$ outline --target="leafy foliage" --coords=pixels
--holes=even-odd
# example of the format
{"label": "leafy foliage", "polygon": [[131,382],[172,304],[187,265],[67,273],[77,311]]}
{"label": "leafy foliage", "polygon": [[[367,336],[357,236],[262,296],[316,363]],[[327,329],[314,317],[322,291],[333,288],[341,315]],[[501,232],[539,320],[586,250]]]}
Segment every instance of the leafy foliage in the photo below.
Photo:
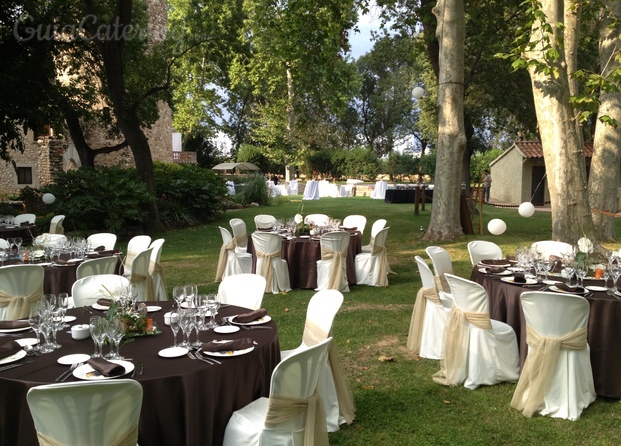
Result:
{"label": "leafy foliage", "polygon": [[379,161],[376,155],[372,149],[359,147],[351,150],[323,150],[314,152],[307,156],[305,163],[306,175],[313,176],[319,175],[323,177],[340,179],[344,177],[355,178],[367,178],[373,181],[377,175],[379,167]]}
{"label": "leafy foliage", "polygon": [[235,201],[243,205],[246,205],[252,203],[256,203],[260,205],[270,205],[270,199],[266,182],[265,177],[259,174],[254,174],[244,177],[240,187],[236,190],[236,194],[234,197]]}

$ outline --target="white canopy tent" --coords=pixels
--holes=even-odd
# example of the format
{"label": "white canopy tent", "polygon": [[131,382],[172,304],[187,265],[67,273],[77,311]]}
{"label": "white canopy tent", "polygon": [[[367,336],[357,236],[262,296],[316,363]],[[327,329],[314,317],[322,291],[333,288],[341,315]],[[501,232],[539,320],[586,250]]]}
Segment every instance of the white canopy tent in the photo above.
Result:
{"label": "white canopy tent", "polygon": [[236,170],[241,171],[260,171],[260,168],[252,163],[246,162],[240,162],[236,163],[221,163],[213,167],[212,170],[221,171],[227,171],[231,170],[232,171]]}

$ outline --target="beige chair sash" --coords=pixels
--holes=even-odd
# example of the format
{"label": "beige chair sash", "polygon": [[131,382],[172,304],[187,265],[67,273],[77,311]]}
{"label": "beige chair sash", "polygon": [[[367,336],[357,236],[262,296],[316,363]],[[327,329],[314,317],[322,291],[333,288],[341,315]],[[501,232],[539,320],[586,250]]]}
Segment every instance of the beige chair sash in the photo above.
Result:
{"label": "beige chair sash", "polygon": [[40,299],[43,295],[43,283],[42,285],[29,295],[25,296],[20,295],[16,296],[12,296],[1,291],[0,292],[0,307],[7,307],[5,318],[5,320],[15,320],[29,317],[30,305]]}
{"label": "beige chair sash", "polygon": [[379,264],[378,282],[377,286],[386,287],[388,286],[388,281],[387,276],[390,271],[390,268],[388,263],[387,250],[386,246],[381,246],[373,245],[371,254],[379,256],[380,261]]}
{"label": "beige chair sash", "polygon": [[235,236],[234,239],[233,239],[237,247],[246,247],[248,243],[248,238],[247,234],[241,234],[243,235]]}
{"label": "beige chair sash", "polygon": [[150,301],[155,300],[153,293],[151,277],[148,273],[146,274],[141,274],[137,273],[132,270],[130,277],[130,283],[135,284],[139,284],[144,283],[145,292],[144,299],[146,301]]}
{"label": "beige chair sash", "polygon": [[465,356],[468,347],[469,337],[469,323],[481,329],[489,330],[492,328],[489,313],[469,312],[463,311],[457,307],[453,307],[447,319],[445,332],[444,349],[444,358],[440,361],[441,369],[432,377],[435,383],[452,386],[459,385],[463,380],[462,376],[463,372]]}
{"label": "beige chair sash", "polygon": [[281,253],[280,249],[271,253],[266,253],[259,251],[261,250],[256,249],[256,256],[264,259],[261,270],[260,274],[266,279],[266,292],[272,293],[273,289],[274,272],[273,259],[276,257],[280,257]]}
{"label": "beige chair sash", "polygon": [[522,411],[523,415],[529,418],[533,415],[544,401],[545,395],[555,370],[559,355],[561,349],[570,350],[581,350],[587,348],[587,327],[583,327],[559,338],[545,337],[536,332],[532,327],[527,325],[527,335],[526,340],[529,347],[528,354],[510,405],[516,409]]}
{"label": "beige chair sash", "polygon": [[[138,434],[138,426],[135,426],[125,434],[110,442],[105,445],[107,446],[136,446],[136,441]],[[50,437],[45,435],[37,430],[37,435],[40,446],[67,446],[61,443]]]}
{"label": "beige chair sash", "polygon": [[422,337],[426,307],[426,301],[429,300],[434,304],[442,306],[442,304],[437,293],[437,289],[434,287],[432,288],[423,288],[419,289],[414,306],[407,342],[407,348],[412,351],[417,355],[420,353],[420,349]]}
{"label": "beige chair sash", "polygon": [[[434,276],[434,280],[436,284],[437,289],[445,293],[451,293],[450,287],[443,273],[441,276]],[[451,270],[450,274],[453,274]]]}
{"label": "beige chair sash", "polygon": [[133,252],[128,252],[126,257],[124,258],[123,263],[124,268],[127,269],[128,264],[129,265],[130,269],[135,258],[137,253]]}
{"label": "beige chair sash", "polygon": [[[160,276],[161,284],[161,285],[165,291],[166,289],[166,281],[165,277],[164,270],[160,263],[157,263],[152,261],[150,264],[149,271],[151,271],[150,275],[152,279],[158,275]],[[158,290],[153,290],[154,294]],[[153,296],[156,298],[159,296]]]}
{"label": "beige chair sash", "polygon": [[335,251],[325,246],[321,246],[321,260],[328,260],[332,259],[332,262],[327,289],[331,289],[340,290],[344,275],[343,274],[346,267],[346,260],[348,249],[347,245],[343,251]]}
{"label": "beige chair sash", "polygon": [[225,244],[223,243],[220,249],[216,275],[215,282],[220,282],[222,279],[224,274],[228,259],[228,251],[234,251],[235,247],[234,239]]}
{"label": "beige chair sash", "polygon": [[303,444],[317,446],[329,446],[325,410],[321,399],[316,391],[313,395],[307,399],[288,397],[273,395],[269,396],[268,409],[265,421],[265,425],[269,426],[279,424],[295,417],[306,411],[305,440]]}

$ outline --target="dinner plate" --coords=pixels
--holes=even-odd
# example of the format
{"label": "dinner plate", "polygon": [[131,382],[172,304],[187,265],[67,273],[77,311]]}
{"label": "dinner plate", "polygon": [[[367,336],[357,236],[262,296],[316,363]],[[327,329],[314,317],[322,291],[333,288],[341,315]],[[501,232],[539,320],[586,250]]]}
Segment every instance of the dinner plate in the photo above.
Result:
{"label": "dinner plate", "polygon": [[505,275],[509,275],[513,274],[513,272],[508,270],[505,270],[501,272],[488,272],[486,268],[484,266],[483,268],[479,268],[479,272],[486,274],[496,275],[501,276]]}
{"label": "dinner plate", "polygon": [[16,339],[15,342],[17,342],[22,347],[35,345],[39,343],[39,340],[35,338],[23,338],[21,339]]}
{"label": "dinner plate", "polygon": [[65,365],[71,365],[88,361],[90,359],[90,355],[86,354],[69,354],[71,355],[66,355],[59,358],[58,358],[57,362],[60,364]]}
{"label": "dinner plate", "polygon": [[[182,302],[180,305],[180,307],[185,308],[189,308],[189,303],[187,302]],[[197,307],[194,304],[193,308]]]}
{"label": "dinner plate", "polygon": [[9,333],[25,331],[29,330],[32,328],[29,326],[25,327],[9,329],[0,329],[0,333]]}
{"label": "dinner plate", "polygon": [[156,312],[161,310],[163,308],[159,306],[147,306],[147,311],[150,312]]}
{"label": "dinner plate", "polygon": [[68,315],[70,316],[64,316],[63,320],[65,323],[72,322],[76,320],[76,317],[74,316]]}
{"label": "dinner plate", "polygon": [[196,351],[208,356],[219,357],[231,357],[243,355],[248,353],[254,350],[254,346],[245,349],[239,350],[234,350],[218,352],[212,352],[204,351],[200,349]]}
{"label": "dinner plate", "polygon": [[597,286],[592,285],[584,287],[588,290],[596,292],[607,291],[607,288],[602,286]]}
{"label": "dinner plate", "polygon": [[525,279],[525,282],[514,282],[514,277],[502,277],[501,280],[505,282],[517,285],[531,285],[536,284],[538,283],[536,279],[528,278]]}
{"label": "dinner plate", "polygon": [[481,262],[479,262],[479,266],[482,267],[509,267],[512,265],[508,262],[500,264],[489,264]]}
{"label": "dinner plate", "polygon": [[214,332],[222,334],[234,333],[240,330],[240,327],[236,326],[228,325],[222,325],[224,326],[219,326],[214,328]]}
{"label": "dinner plate", "polygon": [[302,235],[298,237],[302,239],[307,239],[311,237],[307,235]]}
{"label": "dinner plate", "polygon": [[228,321],[229,321],[234,324],[239,325],[258,325],[267,323],[271,321],[271,317],[267,315],[257,320],[245,323],[235,321],[234,318],[238,316],[239,315],[234,315],[236,316],[232,316],[228,317]]}
{"label": "dinner plate", "polygon": [[123,366],[125,370],[123,374],[115,376],[109,377],[104,376],[100,374],[95,374],[95,370],[88,364],[84,364],[76,368],[73,372],[74,377],[83,380],[88,380],[92,381],[114,379],[126,375],[134,370],[134,364],[128,361],[120,360],[109,360],[110,362],[118,364]]}
{"label": "dinner plate", "polygon": [[101,305],[96,302],[92,304],[92,307],[93,309],[105,311],[109,309],[111,307],[107,306]]}
{"label": "dinner plate", "polygon": [[21,359],[27,355],[27,353],[25,350],[21,350],[16,353],[10,356],[0,359],[0,364],[4,364],[11,363],[17,361]]}
{"label": "dinner plate", "polygon": [[549,287],[550,290],[556,292],[570,294],[585,294],[586,292],[586,290],[582,291],[570,291],[561,289],[553,285]]}
{"label": "dinner plate", "polygon": [[187,348],[181,347],[169,347],[158,352],[158,355],[165,358],[172,358],[179,357],[183,356],[187,354],[189,350]]}

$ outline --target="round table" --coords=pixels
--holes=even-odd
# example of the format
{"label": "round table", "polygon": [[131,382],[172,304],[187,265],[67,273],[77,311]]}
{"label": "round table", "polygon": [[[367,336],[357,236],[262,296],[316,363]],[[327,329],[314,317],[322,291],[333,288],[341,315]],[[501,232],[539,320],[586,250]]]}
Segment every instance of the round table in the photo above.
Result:
{"label": "round table", "polygon": [[[590,305],[590,311],[588,327],[588,342],[590,349],[591,363],[596,393],[601,396],[616,398],[621,398],[621,381],[618,377],[621,373],[621,324],[617,321],[621,320],[621,301],[609,295],[605,292],[593,292],[585,296]],[[484,287],[488,293],[489,298],[490,318],[510,324],[517,334],[520,354],[520,363],[523,364],[527,354],[526,333],[526,325],[520,302],[521,293],[527,291],[535,291],[543,286],[531,287],[515,285],[502,281],[499,276],[489,275],[480,272],[478,266],[472,270],[471,279]],[[594,285],[603,286],[603,280],[584,280],[585,286]],[[550,276],[551,280],[565,281],[559,277]]]}
{"label": "round table", "polygon": [[[268,396],[272,371],[280,360],[280,348],[276,326],[273,320],[265,325],[274,328],[263,330],[241,330],[237,333],[221,335],[210,330],[201,332],[200,338],[203,342],[215,339],[236,339],[248,337],[257,343],[249,354],[219,359],[222,364],[210,365],[187,357],[165,358],[159,357],[157,352],[172,345],[172,332],[164,323],[164,314],[171,306],[172,302],[155,302],[164,309],[150,314],[162,333],[155,335],[136,338],[132,341],[122,344],[120,351],[125,358],[130,358],[137,368],[133,379],[140,382],[144,390],[138,441],[141,446],[156,445],[218,445],[222,443],[224,431],[232,412],[263,396]],[[37,445],[36,433],[26,400],[27,389],[38,385],[52,383],[67,367],[57,363],[58,358],[68,354],[93,352],[92,340],[74,341],[66,330],[58,333],[58,340],[62,347],[51,353],[32,358],[26,357],[19,362],[32,361],[31,363],[0,373],[0,445]],[[92,313],[103,315],[101,311],[79,308],[68,311],[78,319],[70,324],[87,323]],[[228,306],[220,309],[219,316],[228,316],[250,311],[238,307]],[[3,336],[0,342],[34,336],[31,331],[19,336]],[[68,381],[77,381],[72,375]]]}
{"label": "round table", "polygon": [[0,238],[5,239],[13,237],[21,237],[24,244],[30,244],[36,238],[37,234],[36,225],[32,224],[34,225],[12,226],[0,225]]}

